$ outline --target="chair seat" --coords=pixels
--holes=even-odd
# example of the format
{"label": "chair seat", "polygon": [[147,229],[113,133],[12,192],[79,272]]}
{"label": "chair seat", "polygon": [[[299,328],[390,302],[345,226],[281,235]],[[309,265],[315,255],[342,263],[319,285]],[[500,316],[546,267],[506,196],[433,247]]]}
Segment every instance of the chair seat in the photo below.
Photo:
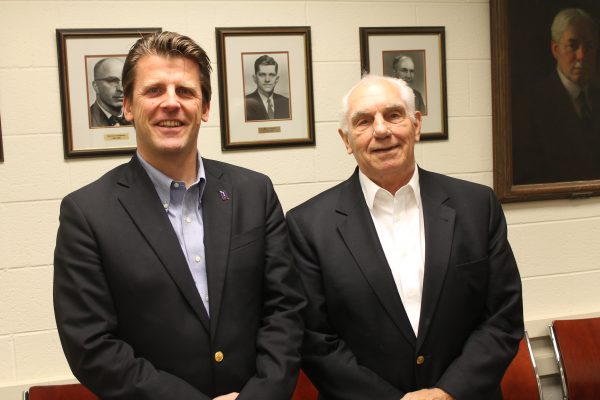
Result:
{"label": "chair seat", "polygon": [[520,342],[518,352],[505,373],[501,385],[504,400],[543,400],[543,395],[541,388],[541,384],[527,332],[525,332],[523,337]]}

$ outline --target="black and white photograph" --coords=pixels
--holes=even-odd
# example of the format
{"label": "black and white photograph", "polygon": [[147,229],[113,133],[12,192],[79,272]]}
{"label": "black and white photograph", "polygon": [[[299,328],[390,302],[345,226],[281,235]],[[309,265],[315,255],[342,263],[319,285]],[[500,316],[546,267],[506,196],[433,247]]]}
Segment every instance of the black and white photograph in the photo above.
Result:
{"label": "black and white photograph", "polygon": [[402,79],[410,86],[414,93],[415,97],[415,106],[416,110],[421,112],[423,116],[427,116],[427,100],[426,63],[425,50],[408,50],[404,51],[384,51],[383,55],[384,75]]}
{"label": "black and white photograph", "polygon": [[492,27],[492,77],[494,160],[494,187],[501,200],[506,202],[564,198],[586,197],[600,194],[600,68],[598,47],[600,43],[600,4],[596,1],[548,1],[536,0],[524,3],[511,0],[495,1],[490,2]]}
{"label": "black and white photograph", "polygon": [[63,134],[64,158],[107,156],[118,154],[132,154],[136,147],[135,132],[131,123],[123,117],[123,93],[121,74],[126,55],[133,43],[143,35],[160,32],[161,28],[124,28],[120,29],[56,29],[57,41]]}
{"label": "black and white photograph", "polygon": [[89,124],[90,128],[98,128],[115,127],[133,125],[123,117],[123,88],[121,80],[122,71],[126,55],[112,55],[110,56],[86,56],[86,60],[89,115]]}
{"label": "black and white photograph", "polygon": [[445,27],[359,27],[361,56],[361,72],[377,74],[402,79],[412,88],[415,96],[415,109],[422,114],[422,121],[421,140],[448,139],[448,125],[445,64]]}
{"label": "black and white photograph", "polygon": [[288,53],[272,53],[268,54],[242,53],[245,96],[245,121],[255,121],[291,119],[290,101]]}
{"label": "black and white photograph", "polygon": [[219,73],[220,107],[222,147],[225,150],[249,148],[315,145],[310,36],[310,27],[274,27],[272,28],[216,28],[217,52],[217,61]]}

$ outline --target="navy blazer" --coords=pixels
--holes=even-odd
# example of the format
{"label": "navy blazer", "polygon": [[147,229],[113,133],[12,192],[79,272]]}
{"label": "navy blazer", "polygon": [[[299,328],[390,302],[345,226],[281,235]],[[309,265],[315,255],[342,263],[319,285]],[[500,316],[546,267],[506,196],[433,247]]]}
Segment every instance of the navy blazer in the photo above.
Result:
{"label": "navy blazer", "polygon": [[419,335],[415,337],[387,262],[360,186],[357,170],[349,179],[288,212],[287,221],[292,248],[308,299],[305,338],[303,346],[303,368],[320,391],[320,399],[359,400],[369,399],[399,400],[406,392],[438,386],[460,400],[501,399],[500,382],[507,367],[516,353],[523,330],[521,283],[515,260],[507,239],[507,230],[502,210],[490,188],[419,169],[425,232],[425,265]]}
{"label": "navy blazer", "polygon": [[292,266],[283,214],[270,180],[264,175],[217,161],[203,160],[207,178],[202,203],[210,314],[209,318],[196,288],[176,235],[151,181],[135,155],[130,162],[114,169],[95,182],[67,196],[62,201],[54,264],[54,306],[58,330],[66,357],[75,376],[102,399],[208,399],[235,391],[241,392],[238,399],[289,399],[294,388],[300,360],[299,349],[303,333],[300,311],[306,305],[300,282]]}

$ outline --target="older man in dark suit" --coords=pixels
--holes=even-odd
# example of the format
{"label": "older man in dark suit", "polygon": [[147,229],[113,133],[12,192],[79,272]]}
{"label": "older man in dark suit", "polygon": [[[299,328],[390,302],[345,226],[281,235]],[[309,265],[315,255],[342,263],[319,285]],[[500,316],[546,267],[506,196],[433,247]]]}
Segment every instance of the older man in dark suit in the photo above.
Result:
{"label": "older man in dark suit", "polygon": [[286,215],[292,248],[309,300],[303,349],[303,367],[325,400],[431,400],[435,399],[486,400],[501,399],[500,382],[507,367],[516,353],[523,330],[521,283],[515,260],[507,240],[507,229],[502,210],[490,188],[426,171],[415,166],[414,147],[420,136],[421,116],[415,109],[413,92],[403,80],[368,75],[352,89],[344,100],[344,115],[339,133],[349,153],[354,155],[359,167],[349,179],[292,210]]}
{"label": "older man in dark suit", "polygon": [[123,72],[125,117],[134,123],[138,148],[131,161],[112,170],[97,181],[65,197],[61,205],[60,223],[55,253],[54,303],[58,330],[65,354],[75,376],[102,399],[257,399],[288,400],[294,388],[300,361],[299,349],[303,333],[301,311],[305,304],[300,282],[292,266],[282,209],[268,177],[242,168],[199,157],[197,142],[200,125],[207,121],[210,108],[210,62],[204,51],[188,37],[167,31],[140,39],[130,51]]}
{"label": "older man in dark suit", "polygon": [[275,88],[279,80],[279,71],[277,62],[271,57],[266,55],[257,58],[254,64],[254,71],[253,79],[257,86],[255,91],[245,96],[245,112],[247,121],[255,121],[279,119],[286,119],[290,118],[290,108],[289,99],[282,95],[275,93]]}
{"label": "older man in dark suit", "polygon": [[599,29],[593,17],[583,9],[568,8],[562,10],[555,16],[551,28],[551,50],[556,62],[556,68],[548,75],[531,87],[518,94],[513,110],[516,122],[513,127],[514,183],[527,184],[588,180],[600,179],[600,90],[597,64]]}

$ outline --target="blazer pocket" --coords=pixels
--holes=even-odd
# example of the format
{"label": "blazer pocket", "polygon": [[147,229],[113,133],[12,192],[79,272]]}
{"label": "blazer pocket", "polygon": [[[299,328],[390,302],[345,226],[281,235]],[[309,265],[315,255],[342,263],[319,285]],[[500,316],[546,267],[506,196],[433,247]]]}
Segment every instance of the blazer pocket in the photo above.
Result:
{"label": "blazer pocket", "polygon": [[487,273],[489,266],[489,257],[485,257],[480,259],[459,264],[456,264],[455,268],[458,270],[467,272],[468,273]]}
{"label": "blazer pocket", "polygon": [[231,240],[230,251],[238,249],[259,240],[264,239],[264,226],[260,226],[242,233],[234,235]]}

